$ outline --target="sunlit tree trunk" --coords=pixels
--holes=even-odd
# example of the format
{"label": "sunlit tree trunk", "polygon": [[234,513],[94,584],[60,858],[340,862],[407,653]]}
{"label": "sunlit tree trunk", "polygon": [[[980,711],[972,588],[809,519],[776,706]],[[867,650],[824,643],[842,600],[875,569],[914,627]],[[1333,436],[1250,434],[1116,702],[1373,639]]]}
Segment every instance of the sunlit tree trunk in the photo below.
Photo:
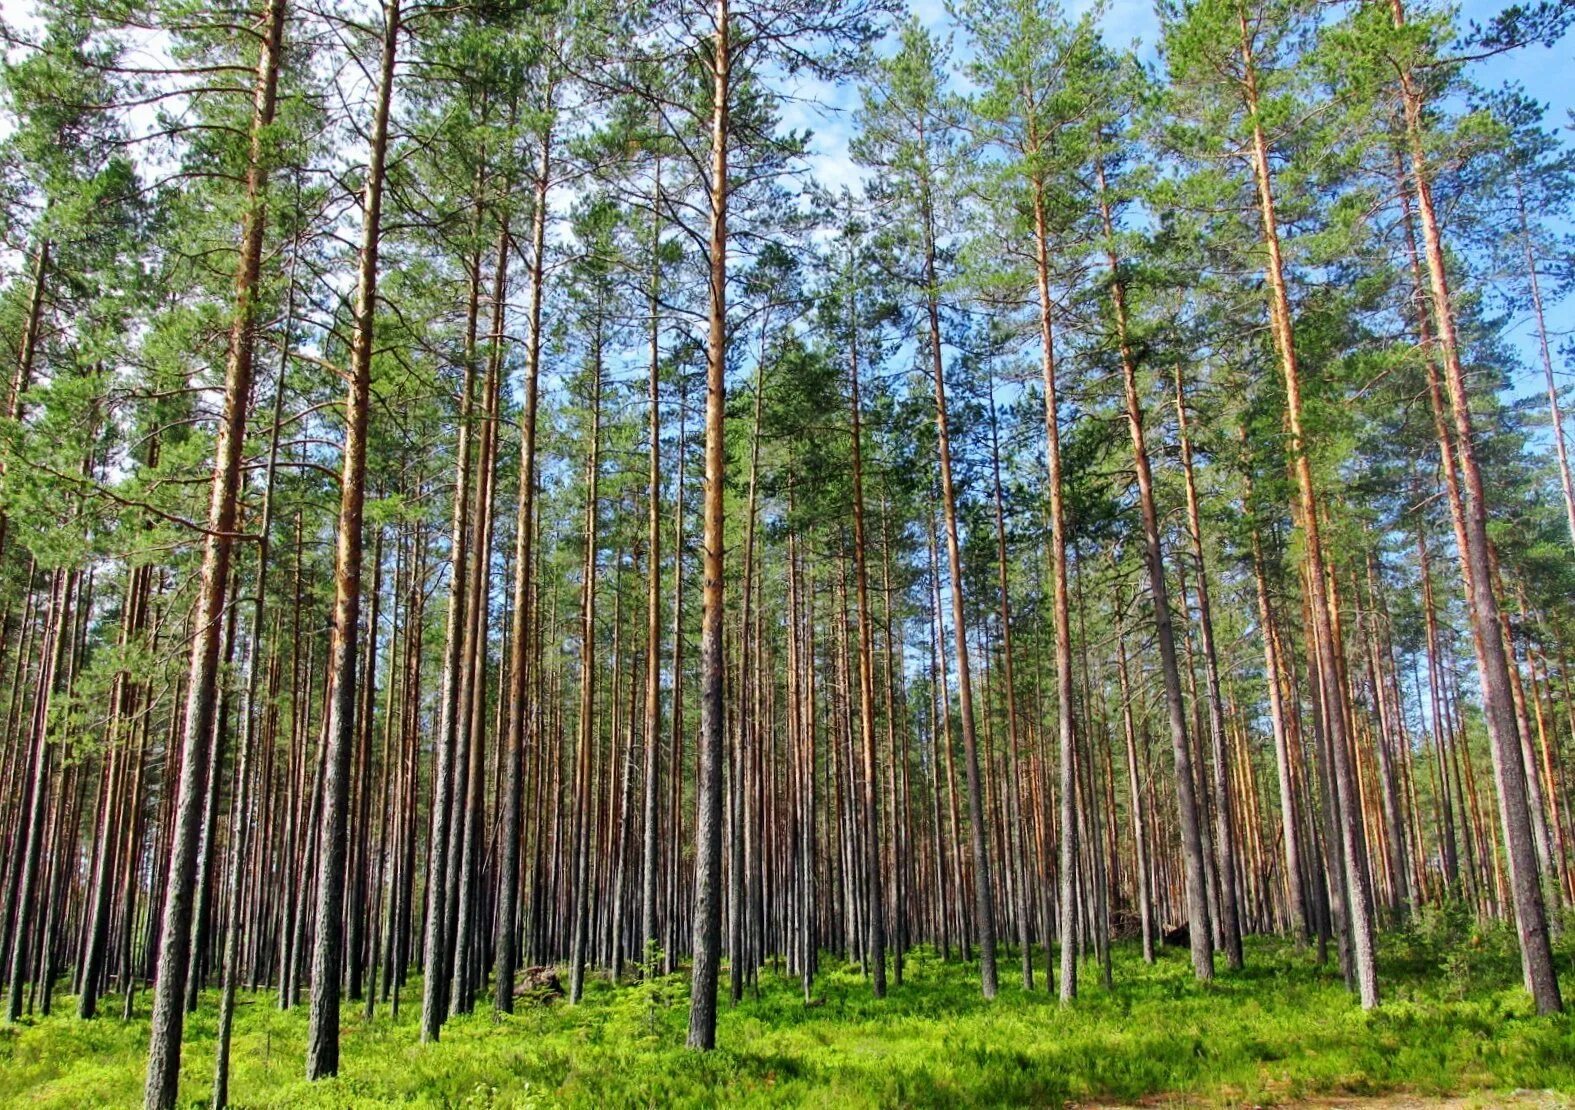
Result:
{"label": "sunlit tree trunk", "polygon": [[[1401,86],[1412,174],[1430,282],[1434,325],[1454,422],[1455,444],[1464,493],[1464,545],[1460,553],[1465,574],[1471,620],[1500,805],[1499,809],[1525,980],[1539,1013],[1562,1012],[1563,1006],[1552,956],[1527,792],[1527,779],[1515,714],[1499,604],[1494,588],[1484,482],[1477,460],[1474,423],[1461,360],[1444,249],[1433,197],[1421,130],[1422,97],[1408,69],[1401,69]],[[1390,0],[1395,26],[1405,24],[1401,0]]]}
{"label": "sunlit tree trunk", "polygon": [[1201,513],[1195,479],[1182,372],[1179,362],[1175,369],[1176,406],[1187,511],[1188,531],[1192,543],[1201,643],[1204,659],[1210,729],[1215,810],[1215,847],[1220,889],[1221,930],[1229,968],[1239,969],[1243,962],[1237,868],[1237,831],[1235,825],[1222,692],[1202,531]]}
{"label": "sunlit tree trunk", "polygon": [[1355,977],[1364,1009],[1378,1005],[1369,871],[1361,836],[1360,813],[1347,724],[1346,690],[1336,656],[1338,649],[1328,591],[1316,488],[1304,425],[1300,375],[1271,179],[1268,146],[1259,111],[1256,64],[1245,9],[1239,9],[1240,46],[1244,69],[1243,95],[1251,129],[1252,160],[1263,239],[1269,255],[1267,273],[1270,301],[1270,321],[1285,383],[1293,469],[1299,496],[1300,523],[1303,530],[1309,608],[1313,625],[1313,655],[1319,683],[1327,700],[1324,714],[1339,827]]}
{"label": "sunlit tree trunk", "polygon": [[856,602],[858,610],[858,665],[862,774],[861,816],[864,841],[864,886],[867,905],[866,954],[874,997],[881,998],[886,994],[884,899],[879,846],[878,781],[875,728],[873,638],[866,560],[867,535],[864,504],[857,294],[853,294],[849,335],[849,358],[853,540]]}
{"label": "sunlit tree trunk", "polygon": [[[1283,692],[1284,661],[1280,657],[1273,610],[1271,606],[1262,540],[1255,514],[1249,461],[1243,499],[1244,513],[1246,517],[1257,607],[1259,637],[1262,642],[1271,727],[1275,747],[1276,775],[1279,792],[1283,859],[1283,882],[1298,946],[1302,946],[1314,931],[1312,913],[1305,896],[1305,877],[1299,799],[1296,787],[1292,744]],[[1245,446],[1246,428],[1242,426],[1238,432]]]}
{"label": "sunlit tree trunk", "polygon": [[357,706],[357,649],[359,643],[367,436],[371,398],[383,184],[400,19],[399,0],[391,0],[385,6],[381,66],[370,144],[368,173],[363,196],[363,228],[351,352],[335,564],[335,593],[322,816],[312,970],[312,993],[306,1068],[309,1080],[338,1073],[343,907],[345,894],[348,800]]}
{"label": "sunlit tree trunk", "polygon": [[705,1051],[715,1047],[716,997],[720,955],[722,796],[721,763],[725,732],[723,634],[724,582],[723,520],[725,467],[724,438],[727,304],[728,188],[731,82],[730,62],[732,38],[728,0],[716,0],[710,65],[712,82],[708,331],[706,355],[705,460],[700,715],[695,842],[694,947],[688,1046]]}
{"label": "sunlit tree trunk", "polygon": [[257,298],[267,221],[268,145],[275,115],[286,0],[268,0],[258,28],[260,48],[255,78],[243,220],[235,283],[235,305],[225,373],[224,404],[216,446],[181,743],[181,770],[176,786],[177,810],[169,852],[144,1101],[149,1110],[167,1110],[176,1103],[192,904],[191,900],[203,790],[206,785],[206,754],[217,694],[219,652],[242,469],[247,410],[251,389],[257,313]]}
{"label": "sunlit tree trunk", "polygon": [[[1103,162],[1095,162],[1108,264],[1111,270],[1110,292],[1118,333],[1127,421],[1137,480],[1144,541],[1144,558],[1153,610],[1167,718],[1172,741],[1191,951],[1194,975],[1204,981],[1214,976],[1213,932],[1206,885],[1200,808],[1195,791],[1195,776],[1187,727],[1149,454],[1144,429],[1144,412],[1138,389],[1137,367],[1128,336],[1125,289],[1115,248],[1114,231],[1104,181]],[[1048,292],[1041,299],[1048,305]]]}
{"label": "sunlit tree trunk", "polygon": [[515,970],[518,962],[519,887],[524,745],[532,719],[540,719],[540,708],[526,704],[532,675],[530,646],[535,617],[533,608],[534,524],[539,376],[542,345],[542,300],[544,288],[547,203],[552,165],[552,129],[548,126],[541,137],[533,194],[530,269],[529,331],[527,340],[523,408],[520,420],[520,471],[516,504],[515,577],[513,592],[514,622],[510,631],[507,731],[502,752],[506,765],[498,886],[498,918],[495,951],[495,1010],[512,1012]]}
{"label": "sunlit tree trunk", "polygon": [[653,168],[652,260],[647,302],[648,319],[648,436],[646,660],[643,745],[643,815],[641,865],[641,967],[649,974],[653,945],[659,944],[658,923],[659,820],[661,701],[661,472],[660,351],[660,321],[661,273],[658,255],[661,239],[662,168],[658,157]]}
{"label": "sunlit tree trunk", "polygon": [[592,831],[592,750],[597,741],[596,716],[596,602],[602,379],[601,322],[598,318],[592,354],[589,439],[585,468],[586,495],[583,533],[584,549],[582,568],[580,634],[580,685],[575,779],[576,809],[574,820],[572,930],[569,1000],[578,1003],[582,997],[585,966],[589,946],[590,862]]}
{"label": "sunlit tree trunk", "polygon": [[1019,757],[1019,725],[1016,706],[1016,683],[1012,646],[1012,612],[1009,589],[1004,497],[1002,488],[1000,447],[993,378],[988,382],[991,441],[992,483],[996,540],[998,600],[1001,634],[1005,710],[1008,736],[1008,780],[1005,785],[1007,833],[1023,987],[1033,989],[1033,971],[1028,888],[1027,846],[1021,812],[1021,773]]}

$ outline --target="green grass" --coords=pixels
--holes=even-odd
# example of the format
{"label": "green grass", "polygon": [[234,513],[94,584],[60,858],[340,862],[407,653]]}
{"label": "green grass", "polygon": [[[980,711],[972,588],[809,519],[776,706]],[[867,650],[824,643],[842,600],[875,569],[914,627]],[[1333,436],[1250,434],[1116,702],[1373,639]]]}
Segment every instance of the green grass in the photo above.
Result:
{"label": "green grass", "polygon": [[[313,1085],[303,1079],[305,1007],[282,1014],[268,994],[244,998],[238,1011],[231,1088],[235,1106],[584,1106],[761,1105],[861,1106],[1058,1105],[1069,1100],[1129,1101],[1157,1095],[1228,1105],[1271,1103],[1327,1094],[1441,1094],[1526,1088],[1575,1092],[1575,1025],[1570,1017],[1535,1018],[1519,985],[1518,964],[1502,938],[1467,933],[1444,942],[1423,934],[1385,938],[1380,950],[1385,1005],[1370,1017],[1357,1009],[1335,972],[1274,941],[1250,942],[1247,970],[1198,986],[1184,953],[1171,952],[1147,969],[1132,948],[1117,948],[1115,990],[1100,989],[1094,968],[1084,968],[1084,995],[1064,1009],[1042,989],[1026,994],[1017,984],[1017,963],[1003,952],[1001,997],[985,1004],[971,968],[921,952],[909,957],[906,982],[877,1004],[856,970],[827,961],[818,987],[825,1005],[804,1008],[796,982],[764,972],[759,996],[722,1010],[715,1053],[686,1052],[687,988],[681,976],[618,987],[597,979],[580,1007],[557,1003],[494,1019],[488,1002],[476,1015],[448,1022],[440,1044],[420,1045],[416,1029],[419,987],[405,988],[410,1006],[393,1022],[384,1009],[369,1023],[347,1002],[340,1077]],[[130,1025],[111,1017],[80,1023],[67,999],[54,1015],[0,1030],[0,1104],[36,1107],[132,1106],[140,1102],[147,1032],[146,1005]],[[187,1025],[181,1105],[206,1105],[212,1074],[216,1002],[211,994]],[[1567,998],[1575,994],[1568,949],[1560,952]]]}

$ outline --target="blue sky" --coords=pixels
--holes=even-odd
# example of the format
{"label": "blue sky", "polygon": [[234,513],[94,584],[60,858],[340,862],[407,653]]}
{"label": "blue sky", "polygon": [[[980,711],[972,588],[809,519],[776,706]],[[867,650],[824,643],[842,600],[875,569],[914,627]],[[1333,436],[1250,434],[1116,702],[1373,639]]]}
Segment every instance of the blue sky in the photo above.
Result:
{"label": "blue sky", "polygon": [[[1471,77],[1483,87],[1494,87],[1508,81],[1518,81],[1529,94],[1550,107],[1548,123],[1565,127],[1567,141],[1575,142],[1571,112],[1575,107],[1575,37],[1574,32],[1552,48],[1534,47],[1476,64]],[[858,103],[855,88],[819,85],[803,88],[804,102],[789,105],[785,117],[789,125],[814,131],[812,166],[816,177],[825,185],[855,184],[861,176],[846,154],[853,129],[852,114]],[[1107,40],[1114,45],[1135,44],[1144,60],[1157,61],[1158,20],[1151,0],[1108,0],[1102,24]],[[1544,394],[1544,380],[1530,313],[1509,323],[1508,337],[1522,360],[1511,390],[1517,396]],[[1569,388],[1573,360],[1560,358],[1557,350],[1566,338],[1575,334],[1575,299],[1547,304],[1550,336],[1561,387]],[[909,0],[908,9],[934,32],[945,37],[954,29],[943,0]],[[1461,27],[1470,21],[1485,22],[1507,6],[1509,0],[1467,0],[1458,7]],[[1074,17],[1094,7],[1091,0],[1067,0],[1068,14]],[[961,52],[963,44],[954,39],[954,50]]]}

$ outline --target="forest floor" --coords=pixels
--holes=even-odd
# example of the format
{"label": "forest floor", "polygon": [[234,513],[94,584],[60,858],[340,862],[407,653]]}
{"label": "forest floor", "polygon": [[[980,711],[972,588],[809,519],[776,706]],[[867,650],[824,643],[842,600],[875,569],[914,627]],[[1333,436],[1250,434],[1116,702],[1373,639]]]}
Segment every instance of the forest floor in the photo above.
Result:
{"label": "forest floor", "polygon": [[[382,1005],[372,1021],[347,1001],[340,1077],[311,1085],[303,1077],[306,1006],[279,1012],[272,991],[243,997],[237,1013],[231,1088],[236,1107],[405,1105],[439,1107],[749,1105],[871,1106],[1062,1105],[1381,1107],[1569,1106],[1575,1091],[1575,1017],[1535,1018],[1506,940],[1468,932],[1447,938],[1417,933],[1384,937],[1380,945],[1381,1009],[1364,1015],[1346,991],[1337,970],[1274,940],[1249,941],[1245,971],[1221,973],[1211,986],[1194,982],[1185,952],[1166,951],[1153,967],[1144,967],[1134,945],[1115,949],[1115,989],[1100,986],[1097,966],[1083,964],[1083,996],[1070,1008],[1059,1007],[1038,965],[1034,992],[1022,991],[1016,957],[1002,951],[1000,997],[983,1002],[973,968],[923,951],[909,954],[903,984],[876,1003],[856,967],[825,957],[814,1006],[805,1007],[797,982],[766,968],[757,997],[721,1007],[716,1052],[686,1052],[687,984],[680,975],[616,987],[596,977],[580,1006],[522,1004],[514,1015],[495,1018],[489,1000],[444,1027],[440,1044],[418,1042],[419,983],[407,984],[397,1020]],[[35,1107],[138,1106],[148,1032],[146,995],[141,995],[135,1020],[78,1021],[72,999],[57,998],[55,1014],[0,1028],[0,1104]],[[216,994],[208,991],[186,1028],[181,1106],[206,1106],[212,1077]],[[1566,998],[1575,1003],[1575,960],[1567,938],[1558,951]]]}

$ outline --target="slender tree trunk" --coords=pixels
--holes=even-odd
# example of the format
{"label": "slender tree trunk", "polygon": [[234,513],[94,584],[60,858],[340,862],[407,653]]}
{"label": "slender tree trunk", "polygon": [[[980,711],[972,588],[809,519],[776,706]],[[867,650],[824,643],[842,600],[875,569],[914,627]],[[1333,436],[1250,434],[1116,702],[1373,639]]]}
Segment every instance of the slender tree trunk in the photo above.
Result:
{"label": "slender tree trunk", "polygon": [[[955,761],[951,730],[950,696],[947,682],[937,534],[932,494],[931,506],[926,512],[926,532],[930,580],[929,615],[931,626],[931,683],[933,695],[932,716],[932,743],[937,766],[934,771],[937,795],[940,790],[939,760],[944,752],[946,766],[948,834],[942,842],[937,818],[938,850],[944,858],[946,876],[949,881],[952,904],[942,904],[942,936],[943,958],[949,959],[949,937],[962,905],[963,885],[961,874],[961,832],[956,789]],[[968,934],[965,926],[958,930],[964,960],[968,959]]]}
{"label": "slender tree trunk", "polygon": [[600,319],[594,343],[590,407],[591,423],[586,465],[586,493],[581,593],[580,691],[575,783],[577,799],[575,825],[571,961],[569,998],[574,1004],[581,1000],[587,955],[591,840],[592,750],[597,741],[595,714],[596,664],[595,636],[600,454],[599,450],[602,377]]}
{"label": "slender tree trunk", "polygon": [[[48,238],[41,240],[35,252],[33,274],[24,326],[6,410],[7,415],[13,423],[20,424],[24,414],[26,393],[30,385],[36,360],[42,323],[46,282],[51,260],[52,243]],[[8,515],[0,508],[0,557],[4,557],[8,532]],[[5,464],[0,460],[0,479],[5,475]]]}
{"label": "slender tree trunk", "polygon": [[856,602],[858,609],[858,656],[862,778],[861,818],[864,843],[864,885],[867,904],[866,951],[874,997],[881,998],[886,994],[884,899],[879,848],[878,779],[875,730],[873,640],[868,583],[863,475],[859,350],[859,319],[856,293],[850,292],[849,351],[852,504]]}
{"label": "slender tree trunk", "polygon": [[759,667],[762,647],[758,633],[751,638],[751,619],[759,620],[754,585],[761,421],[764,407],[764,378],[771,313],[762,313],[759,356],[755,374],[743,564],[737,723],[737,768],[735,780],[737,823],[734,828],[732,894],[734,900],[731,983],[734,1003],[740,1000],[745,975],[753,982],[761,953],[754,948],[755,922],[759,892],[755,880],[759,873],[758,798],[753,788],[759,759]]}
{"label": "slender tree trunk", "polygon": [[[96,1016],[110,936],[110,922],[118,845],[127,812],[139,801],[122,793],[127,759],[132,721],[141,693],[140,678],[124,670],[116,678],[111,696],[112,709],[106,742],[110,764],[106,776],[109,789],[99,835],[86,924],[87,935],[80,977],[78,1015],[85,1020]],[[151,568],[139,565],[130,572],[123,623],[122,646],[142,641],[146,627]],[[157,457],[156,440],[149,457]]]}
{"label": "slender tree trunk", "polygon": [[1369,684],[1378,720],[1378,734],[1375,739],[1387,864],[1392,874],[1391,908],[1399,921],[1405,919],[1416,899],[1415,880],[1410,864],[1398,754],[1404,746],[1400,708],[1390,702],[1388,676],[1381,653],[1381,635],[1377,624],[1382,608],[1374,555],[1370,548],[1365,564],[1370,612],[1365,617]]}
{"label": "slender tree trunk", "polygon": [[1144,963],[1152,964],[1154,960],[1154,915],[1151,900],[1151,869],[1149,857],[1149,845],[1144,822],[1144,801],[1139,779],[1137,744],[1133,715],[1133,692],[1130,686],[1125,632],[1123,599],[1118,595],[1116,599],[1117,664],[1119,688],[1122,700],[1123,729],[1128,770],[1136,869],[1135,882],[1137,890]]}
{"label": "slender tree trunk", "polygon": [[[459,705],[465,717],[456,764],[456,787],[461,768],[464,773],[461,815],[452,825],[449,848],[451,864],[448,891],[448,1011],[451,1016],[472,1011],[477,970],[479,889],[485,765],[488,616],[490,611],[491,563],[501,387],[501,333],[505,270],[494,270],[493,308],[495,320],[491,330],[499,341],[490,344],[484,379],[471,552],[463,676]],[[507,258],[507,209],[501,212],[500,242],[506,244],[497,257]]]}
{"label": "slender tree trunk", "polygon": [[[1260,636],[1263,646],[1271,725],[1275,747],[1277,781],[1280,799],[1284,884],[1298,946],[1302,946],[1314,930],[1311,914],[1305,899],[1303,883],[1304,867],[1291,744],[1282,692],[1282,668],[1269,592],[1261,537],[1254,514],[1251,475],[1249,469],[1243,496],[1255,586]],[[1239,435],[1245,446],[1246,430],[1242,425]]]}
{"label": "slender tree trunk", "polygon": [[[516,508],[514,614],[509,651],[509,683],[507,701],[507,734],[502,755],[507,764],[498,886],[499,904],[495,959],[495,1010],[512,1012],[515,970],[518,962],[519,880],[524,746],[531,719],[539,717],[539,708],[528,707],[531,633],[535,616],[532,606],[534,557],[533,529],[540,361],[542,346],[542,301],[544,290],[547,202],[552,166],[552,129],[549,125],[542,133],[533,193],[529,321],[520,436],[520,470]],[[547,100],[552,104],[552,91],[549,86]]]}
{"label": "slender tree trunk", "polygon": [[1128,337],[1125,287],[1114,245],[1114,233],[1101,161],[1096,166],[1108,263],[1112,273],[1110,291],[1117,326],[1122,365],[1127,422],[1132,444],[1144,538],[1144,556],[1154,615],[1168,721],[1172,741],[1193,970],[1198,979],[1207,981],[1214,976],[1213,934],[1208,902],[1200,808],[1195,793],[1195,777],[1185,714],[1150,462],[1144,430],[1144,413],[1138,390],[1136,361]]}
{"label": "slender tree trunk", "polygon": [[[1476,454],[1475,430],[1460,356],[1443,242],[1436,213],[1421,132],[1422,93],[1415,87],[1409,70],[1403,70],[1401,80],[1413,184],[1422,225],[1424,249],[1430,278],[1433,316],[1454,421],[1455,443],[1464,490],[1464,547],[1460,552],[1467,582],[1470,614],[1500,803],[1499,809],[1526,983],[1539,1013],[1561,1013],[1563,1006],[1553,961],[1527,795],[1526,771],[1521,751],[1488,538],[1485,487]],[[1395,26],[1405,24],[1401,0],[1390,0]]]}
{"label": "slender tree trunk", "polygon": [[1572,546],[1575,546],[1575,480],[1572,475],[1564,427],[1564,418],[1552,360],[1538,266],[1528,219],[1522,183],[1517,175],[1515,182],[1516,209],[1522,238],[1540,358],[1543,369],[1549,408],[1549,416],[1566,515]]}
{"label": "slender tree trunk", "polygon": [[1175,367],[1176,405],[1186,499],[1188,527],[1194,556],[1201,645],[1203,650],[1208,701],[1215,800],[1215,845],[1220,887],[1221,930],[1229,968],[1239,970],[1243,961],[1237,869],[1238,864],[1224,710],[1202,532],[1201,514],[1195,479],[1181,365]]}
{"label": "slender tree trunk", "polygon": [[1028,869],[1025,864],[1026,848],[1021,810],[1021,773],[1019,761],[1019,725],[1016,707],[1016,683],[1012,645],[1012,614],[1008,576],[1008,562],[998,426],[993,375],[988,382],[991,446],[992,482],[996,539],[998,602],[1001,629],[1004,695],[1008,741],[1008,780],[1005,784],[1010,874],[1012,878],[1022,980],[1024,990],[1033,990],[1033,971],[1028,892]]}
{"label": "slender tree trunk", "polygon": [[1332,756],[1331,768],[1336,801],[1356,979],[1364,1009],[1378,1005],[1370,879],[1361,839],[1360,818],[1347,724],[1346,696],[1336,656],[1338,649],[1327,585],[1316,490],[1302,418],[1301,382],[1294,340],[1292,312],[1286,286],[1270,172],[1268,148],[1259,111],[1256,65],[1245,10],[1240,8],[1241,53],[1246,74],[1243,89],[1252,129],[1252,159],[1264,239],[1269,255],[1270,320],[1285,383],[1294,472],[1298,488],[1301,523],[1305,537],[1305,555],[1317,674],[1328,703],[1324,721]]}
{"label": "slender tree trunk", "polygon": [[400,20],[400,0],[385,3],[378,92],[370,141],[368,174],[363,195],[363,230],[351,354],[336,552],[332,653],[329,671],[330,705],[326,739],[319,865],[306,1069],[308,1080],[338,1073],[343,906],[345,896],[348,792],[356,724],[357,676],[367,441],[374,346],[383,183]]}
{"label": "slender tree trunk", "polygon": [[927,166],[921,186],[923,215],[924,293],[928,325],[928,355],[934,388],[943,517],[945,525],[958,682],[959,712],[962,726],[974,876],[974,924],[979,946],[981,989],[985,998],[993,999],[997,992],[993,882],[988,842],[967,640],[960,544],[944,375],[934,220]]}
{"label": "slender tree trunk", "polygon": [[674,562],[672,604],[672,729],[670,749],[670,788],[666,916],[666,941],[664,945],[663,971],[670,974],[676,965],[679,933],[679,901],[682,831],[682,762],[684,727],[683,557],[685,541],[685,464],[687,429],[687,410],[685,393],[680,380],[679,403],[679,424],[676,493],[674,505]]}
{"label": "slender tree trunk", "polygon": [[178,802],[169,856],[145,1092],[147,1110],[168,1110],[176,1103],[192,906],[191,899],[208,737],[213,721],[218,681],[217,667],[242,465],[248,402],[251,390],[257,309],[256,303],[267,220],[268,136],[275,114],[286,0],[268,0],[260,24],[260,51],[256,71],[243,222],[235,287],[236,300],[225,376],[224,405],[216,447],[181,744],[181,770],[175,789]]}
{"label": "slender tree trunk", "polygon": [[647,500],[647,582],[645,695],[643,729],[643,811],[641,865],[641,949],[639,958],[644,975],[649,975],[659,937],[657,931],[659,850],[658,828],[660,791],[661,671],[661,498],[660,323],[661,271],[658,257],[661,241],[662,168],[659,156],[653,168],[652,266],[647,301],[649,337],[648,381],[649,457]]}
{"label": "slender tree trunk", "polygon": [[[470,541],[470,498],[475,380],[475,335],[480,276],[478,263],[471,268],[456,453],[445,642],[436,734],[433,743],[433,765],[423,947],[422,1040],[437,1041],[447,1011],[448,963],[448,923],[454,910],[448,893],[459,862],[451,844],[457,823],[463,819],[463,800],[460,794],[461,733],[468,727],[469,706],[462,700],[468,620]],[[483,166],[478,166],[476,223],[480,223]]]}
{"label": "slender tree trunk", "polygon": [[731,32],[728,0],[716,0],[713,50],[710,62],[713,82],[710,187],[709,289],[703,541],[703,607],[701,637],[701,680],[695,844],[694,945],[688,1046],[705,1051],[715,1047],[716,997],[720,952],[722,797],[721,763],[725,732],[723,635],[724,583],[723,522],[725,465],[724,442],[726,347],[726,304],[731,73]]}
{"label": "slender tree trunk", "polygon": [[[217,816],[226,738],[229,730],[231,691],[229,684],[222,682],[210,739],[208,759],[209,771],[200,820],[199,843],[193,895],[193,911],[185,1004],[188,1012],[195,1012],[205,978],[212,906],[211,890]],[[227,607],[221,662],[221,673],[227,674],[232,667],[239,605],[232,604]],[[228,592],[232,597],[236,594],[238,577],[232,563],[231,582]]]}
{"label": "slender tree trunk", "polygon": [[[908,902],[911,891],[912,827],[908,748],[909,736],[906,714],[903,718],[901,750],[897,746],[898,696],[903,683],[902,672],[897,661],[900,649],[896,644],[892,616],[892,551],[889,502],[883,495],[882,504],[883,606],[884,628],[885,705],[888,746],[892,767],[891,780],[892,847],[895,876],[894,905],[895,909],[893,970],[896,986],[903,983],[904,959],[910,935]],[[1026,957],[1031,968],[1031,951]],[[906,707],[906,693],[900,695]]]}
{"label": "slender tree trunk", "polygon": [[8,981],[7,1022],[14,1023],[22,1017],[24,985],[27,981],[32,943],[37,939],[33,932],[33,919],[40,911],[37,889],[42,857],[49,847],[46,842],[46,818],[49,812],[47,794],[54,753],[49,744],[49,715],[54,693],[59,684],[76,574],[59,567],[54,571],[27,744],[28,754],[23,790],[18,811],[22,829],[16,915],[12,931]]}
{"label": "slender tree trunk", "polygon": [[[237,772],[226,901],[229,921],[223,960],[223,981],[219,1006],[214,1086],[211,1100],[212,1110],[223,1110],[227,1104],[231,1038],[240,958],[242,867],[247,854],[251,824],[251,762],[258,720],[257,693],[257,655],[262,641],[266,602],[275,473],[277,466],[288,355],[281,354],[274,392],[268,459],[265,472],[258,529],[258,565],[243,683],[243,701]],[[294,314],[294,283],[296,254],[292,254],[287,291],[287,307],[283,327],[283,350],[288,353]]]}

